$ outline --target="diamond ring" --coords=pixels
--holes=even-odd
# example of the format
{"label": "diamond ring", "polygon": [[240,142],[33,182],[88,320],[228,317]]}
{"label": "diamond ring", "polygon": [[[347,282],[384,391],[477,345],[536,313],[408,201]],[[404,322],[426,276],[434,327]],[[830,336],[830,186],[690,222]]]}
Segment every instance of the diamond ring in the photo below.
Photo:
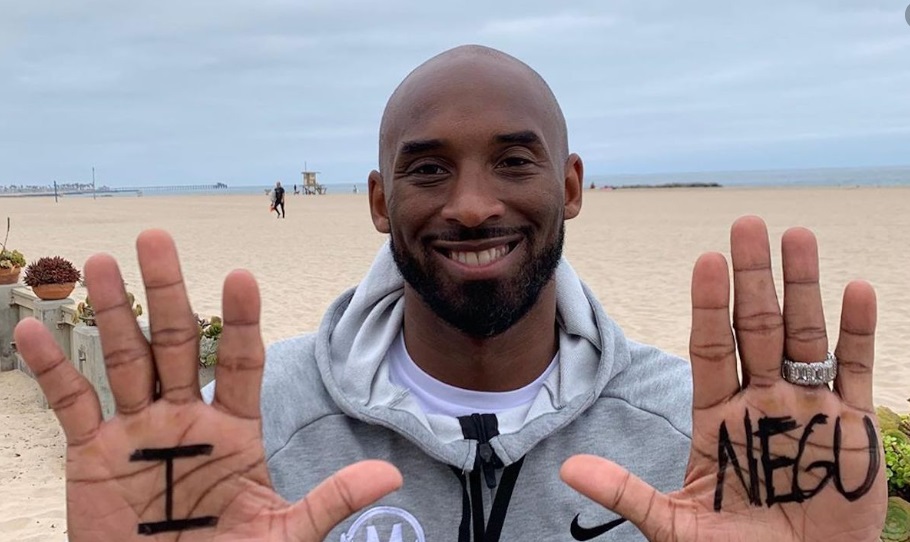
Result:
{"label": "diamond ring", "polygon": [[817,362],[801,362],[784,358],[781,366],[782,377],[787,381],[793,384],[804,386],[815,386],[828,384],[834,380],[837,374],[837,359],[833,353],[829,351],[825,360]]}

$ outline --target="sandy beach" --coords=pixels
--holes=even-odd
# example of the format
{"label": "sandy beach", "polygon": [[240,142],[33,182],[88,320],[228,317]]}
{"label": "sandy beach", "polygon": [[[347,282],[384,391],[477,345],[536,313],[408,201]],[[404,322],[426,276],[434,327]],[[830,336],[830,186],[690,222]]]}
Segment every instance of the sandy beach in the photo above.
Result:
{"label": "sandy beach", "polygon": [[[879,310],[874,383],[876,402],[903,411],[910,410],[910,365],[906,358],[910,346],[910,188],[855,188],[587,190],[581,216],[567,223],[566,256],[629,337],[687,356],[691,267],[700,253],[707,251],[729,252],[728,238],[731,221],[744,214],[759,214],[769,224],[779,285],[779,238],[787,226],[800,225],[814,229],[819,239],[823,296],[832,348],[836,340],[843,287],[851,280],[863,277],[877,289]],[[183,269],[194,310],[204,315],[220,314],[221,281],[231,269],[247,268],[258,278],[263,300],[263,333],[266,343],[313,330],[318,326],[324,310],[338,294],[356,284],[386,238],[373,229],[366,195],[288,196],[286,220],[269,213],[266,196],[184,196],[92,198],[0,198],[0,219],[10,215],[12,223],[8,246],[22,251],[30,262],[42,256],[61,255],[80,265],[94,252],[108,252],[118,259],[129,289],[145,304],[134,248],[135,237],[142,229],[157,227],[171,231],[181,252]],[[0,373],[0,485],[5,491],[0,503],[0,542],[59,542],[65,537],[64,440],[52,412],[39,408],[37,385],[20,372]],[[80,301],[85,293],[78,288],[73,297]]]}

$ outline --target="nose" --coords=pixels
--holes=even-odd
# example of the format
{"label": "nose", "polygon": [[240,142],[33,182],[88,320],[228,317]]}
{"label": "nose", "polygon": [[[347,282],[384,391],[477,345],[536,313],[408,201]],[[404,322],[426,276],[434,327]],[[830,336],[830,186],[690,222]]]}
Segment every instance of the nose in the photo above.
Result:
{"label": "nose", "polygon": [[457,223],[465,227],[477,227],[489,221],[501,218],[505,212],[505,206],[500,197],[496,180],[482,171],[462,171],[451,184],[447,199],[441,213],[442,217],[447,221]]}

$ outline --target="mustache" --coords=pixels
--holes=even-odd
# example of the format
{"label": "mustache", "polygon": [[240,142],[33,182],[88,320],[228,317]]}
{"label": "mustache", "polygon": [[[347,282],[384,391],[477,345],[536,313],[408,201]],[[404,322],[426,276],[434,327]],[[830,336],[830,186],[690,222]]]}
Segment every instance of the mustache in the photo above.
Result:
{"label": "mustache", "polygon": [[456,227],[449,230],[427,234],[421,238],[423,242],[430,243],[438,241],[449,242],[473,241],[494,238],[518,235],[530,236],[531,231],[531,227],[478,227],[474,228],[460,227]]}

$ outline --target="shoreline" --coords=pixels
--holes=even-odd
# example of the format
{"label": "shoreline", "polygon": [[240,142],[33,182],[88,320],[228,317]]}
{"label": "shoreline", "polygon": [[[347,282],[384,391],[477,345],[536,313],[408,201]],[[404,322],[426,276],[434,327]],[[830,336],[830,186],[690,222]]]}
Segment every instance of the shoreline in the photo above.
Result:
{"label": "shoreline", "polygon": [[[910,181],[902,182],[823,184],[798,183],[782,184],[733,184],[711,183],[666,183],[633,185],[586,185],[584,192],[602,192],[640,190],[646,191],[677,190],[721,190],[730,191],[745,190],[750,191],[773,190],[826,190],[879,189],[910,189]],[[146,193],[141,189],[125,188],[103,192],[69,192],[55,194],[60,199],[87,199],[179,197],[246,197],[264,195],[270,188],[266,186],[261,187],[242,187],[212,190],[179,190],[173,191],[157,190]],[[56,197],[53,192],[36,192],[12,193],[0,191],[0,199],[7,198],[11,199],[50,198]],[[323,194],[289,194],[289,198],[316,196],[367,196],[367,190],[354,192],[347,190],[328,191]],[[325,185],[331,189],[335,185]]]}

